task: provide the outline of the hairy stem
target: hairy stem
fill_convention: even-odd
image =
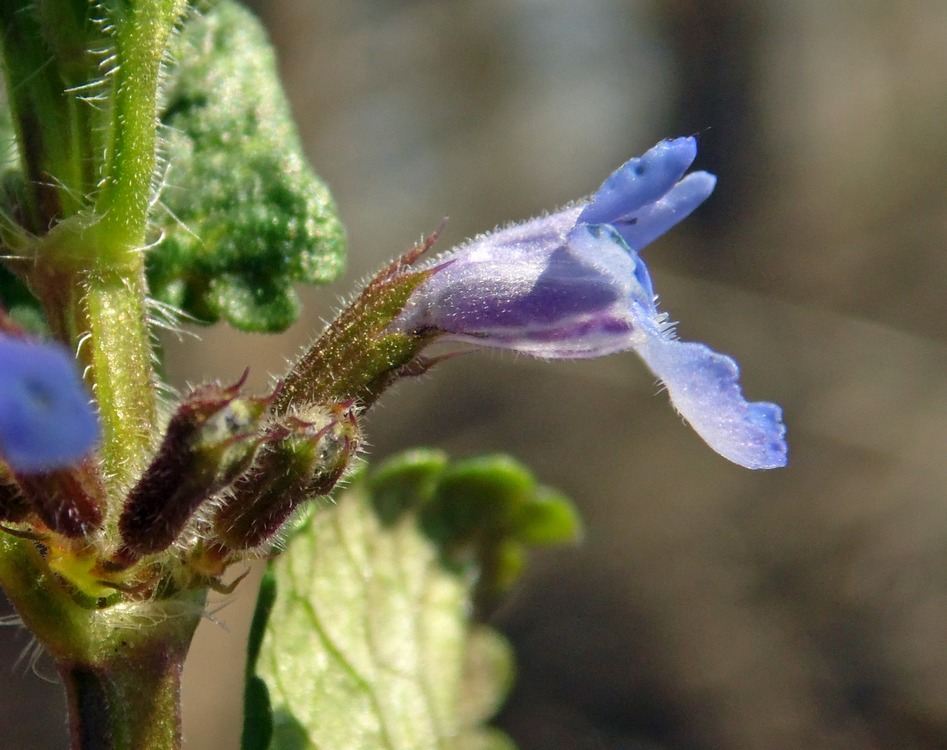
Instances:
[[[66,689],[72,750],[174,750],[180,747],[181,735],[180,683],[184,659],[190,640],[190,632],[172,642],[151,640],[141,643],[123,641],[117,644],[115,654],[109,658],[95,663],[76,661],[58,663],[59,671]]]
[[[166,599],[139,601],[94,602],[75,596],[47,566],[43,553],[34,542],[0,533],[0,583],[26,625],[55,660],[66,689],[73,750],[173,750],[181,746],[180,680],[184,659],[203,610],[205,590],[185,591]]]
[[[89,350],[83,352],[98,399],[104,431],[103,461],[106,477],[112,487],[121,490],[139,472],[154,439],[155,403],[151,346],[145,312],[144,249],[156,162],[157,96],[161,62],[173,27],[184,7],[184,0],[156,0],[132,3],[114,2],[109,5],[114,31],[116,66],[112,73],[112,112],[101,187],[95,200],[95,264],[80,280],[84,288],[72,317],[91,335]]]

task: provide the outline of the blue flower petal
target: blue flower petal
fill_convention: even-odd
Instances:
[[[697,150],[696,141],[692,136],[662,141],[641,156],[632,158],[608,177],[579,215],[577,222],[595,224],[613,223],[630,217],[641,208],[665,196],[681,178],[696,157]]]
[[[743,397],[739,383],[739,367],[730,357],[715,352],[703,344],[675,340],[656,334],[642,344],[635,346],[635,350],[667,388],[672,404],[711,448],[731,461],[749,469],[768,469],[786,466],[788,451],[780,406],[766,402],[747,402]]]
[[[636,250],[640,250],[662,235],[689,215],[711,195],[716,183],[716,177],[703,171],[689,174],[676,184],[661,198],[639,209],[635,213],[612,222],[629,246]]]
[[[0,457],[15,471],[26,474],[46,472],[73,464],[93,448],[99,437],[99,427],[86,390],[76,371],[74,360],[58,345],[39,344],[0,335]]]

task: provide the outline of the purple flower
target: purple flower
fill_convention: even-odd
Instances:
[[[87,392],[76,371],[74,359],[59,345],[36,343],[0,334],[0,456],[14,471],[26,474],[45,472],[65,467],[79,460],[93,448],[99,437],[98,423]]]
[[[507,348],[538,357],[554,359],[590,358],[633,349],[665,385],[675,408],[714,450],[737,464],[754,469],[781,467],[788,461],[781,409],[773,403],[745,401],[739,385],[737,363],[702,344],[678,341],[666,315],[658,311],[649,271],[637,252],[686,217],[712,193],[716,177],[702,171],[683,176],[697,154],[694,138],[680,138],[661,142],[616,170],[590,199],[550,215],[481,236],[438,259],[435,272],[414,291],[393,329],[413,333],[433,333],[483,346]]]

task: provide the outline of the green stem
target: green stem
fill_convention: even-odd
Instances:
[[[72,649],[65,644],[82,643],[85,639],[83,626],[86,615],[75,603],[47,566],[38,548],[33,542],[4,533],[0,533],[0,585],[20,616],[24,625],[54,654],[62,648],[64,654]]]
[[[10,266],[23,275],[46,308],[54,334],[77,350],[87,379],[96,393],[103,430],[102,467],[114,508],[141,470],[155,440],[156,402],[151,343],[146,314],[145,249],[156,162],[158,84],[168,39],[186,4],[183,0],[0,0],[0,27],[8,95],[21,149],[25,186],[20,245]],[[74,591],[49,569],[50,548],[0,532],[0,583],[25,624],[55,660],[66,687],[74,748],[113,750],[170,750],[180,746],[180,677],[184,659],[203,608],[204,591],[162,591],[158,598],[138,601],[133,594],[95,600]],[[79,91],[101,94],[100,107],[82,100]],[[103,58],[113,61],[111,71],[98,68]],[[76,561],[82,562],[85,550],[77,549]]]
[[[114,0],[109,6],[114,17],[117,66],[113,71],[113,111],[102,186],[95,203],[96,214],[100,217],[99,238],[105,240],[98,259],[109,265],[140,264],[155,170],[155,153],[157,118],[157,94],[161,65],[169,37],[184,6],[183,0],[156,0],[133,2]]]
[[[180,679],[189,639],[173,644],[163,643],[127,644],[112,658],[97,663],[65,662],[58,665],[66,691],[72,750],[175,750],[181,743]]]
[[[7,103],[11,110],[20,148],[21,161],[28,188],[25,192],[22,221],[30,231],[40,233],[63,213],[62,201],[70,192],[82,188],[65,181],[71,160],[71,144],[64,83],[46,42],[39,17],[28,0],[0,0],[0,26],[3,36],[3,66],[6,82]]]
[[[114,1],[108,5],[112,16],[117,67],[112,73],[112,114],[101,187],[95,202],[95,262],[91,272],[83,277],[82,309],[74,309],[72,318],[91,334],[90,350],[84,353],[96,391],[104,430],[103,458],[105,473],[114,489],[123,489],[139,472],[153,442],[156,409],[151,347],[145,309],[144,251],[149,206],[152,199],[156,160],[157,97],[160,68],[170,33],[184,7],[184,0],[151,0],[147,2]]]
[[[102,606],[102,602],[89,602],[73,596],[47,566],[41,551],[34,542],[0,533],[0,584],[30,631],[55,659],[66,689],[73,750],[174,750],[180,746],[180,680],[184,659],[203,610],[205,590],[181,592],[168,599],[125,601]]]
[[[152,355],[144,306],[145,291],[144,268],[138,268],[133,275],[111,272],[91,272],[84,277],[85,290],[77,329],[92,332],[85,349],[80,350],[80,355],[90,367],[103,428],[103,443],[101,452],[104,474],[112,496],[123,491],[143,467],[143,463],[155,437],[155,415],[156,409]]]

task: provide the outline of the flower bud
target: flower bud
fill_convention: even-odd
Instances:
[[[67,537],[75,538],[89,536],[100,528],[104,519],[105,497],[104,484],[98,464],[93,458],[86,458],[70,469],[59,469],[43,474],[29,474],[17,476],[20,488],[38,518],[49,530]]]
[[[282,418],[271,430],[252,469],[240,477],[221,501],[212,516],[214,536],[222,547],[236,551],[258,547],[272,538],[292,513],[306,501],[329,492],[343,475],[358,446],[358,426],[349,405],[332,407],[310,407],[298,413]]]
[[[122,546],[115,561],[127,565],[146,555],[164,550],[177,539],[197,509],[215,494],[229,485],[250,466],[262,437],[259,421],[269,401],[238,396],[246,376],[228,388],[212,384],[199,387],[185,398],[169,422],[166,433],[156,456],[128,497],[119,521]]]

